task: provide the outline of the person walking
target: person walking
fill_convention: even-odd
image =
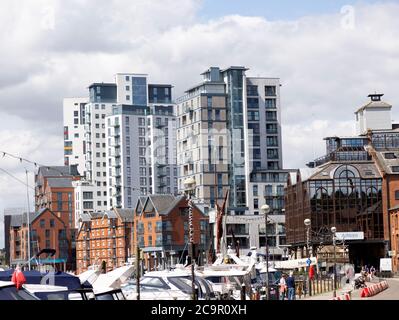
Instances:
[[[370,271],[370,275],[369,273],[370,278],[370,282],[373,280],[376,270],[373,265],[372,267],[371,265]]]
[[[286,280],[286,284],[288,289],[288,300],[295,300],[295,279],[293,275],[293,272],[291,271],[289,276]]]
[[[280,296],[279,294],[280,300],[285,300],[285,298],[287,290],[286,278],[286,274],[282,274],[282,275],[280,279],[279,286],[280,286],[279,290]]]

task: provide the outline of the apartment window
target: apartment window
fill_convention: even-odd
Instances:
[[[266,99],[265,102],[265,107],[271,109],[275,109],[276,107],[276,99]]]
[[[267,158],[270,159],[278,159],[279,157],[278,149],[267,149]]]
[[[396,191],[395,192],[395,200],[399,200],[399,190],[398,190]]]
[[[145,126],[145,118],[140,118],[138,119],[139,123],[139,126]]]
[[[220,113],[221,114],[219,109],[216,109],[215,112],[215,119],[216,121],[220,121],[221,119]]]
[[[145,128],[139,128],[139,135],[141,136],[145,136]]]
[[[74,124],[77,125],[79,124],[79,119],[77,118],[74,119]]]
[[[130,145],[130,138],[128,135],[126,138],[126,144],[129,145]]]
[[[57,193],[57,209],[58,211],[62,211],[62,193]]]
[[[126,91],[130,91],[130,86],[127,86],[125,87]]]
[[[46,229],[45,232],[45,236],[46,238],[50,238],[50,230]]]
[[[268,96],[276,96],[276,86],[266,86],[265,89],[265,95]]]
[[[130,81],[130,76],[126,76],[125,79],[126,81]]]
[[[254,209],[259,209],[259,200],[258,199],[254,199],[253,201]]]
[[[46,240],[46,248],[50,248],[51,247],[50,244],[50,240]]]
[[[126,95],[126,100],[129,101],[130,101],[130,95]]]
[[[266,114],[266,121],[277,121],[277,112],[275,111],[267,111]]]
[[[45,221],[46,220],[42,219],[40,221],[40,228],[45,228]]]
[[[55,221],[56,220],[52,219],[50,221],[50,227],[53,228],[55,227]]]
[[[207,97],[207,106],[208,108],[212,108],[212,97]]]
[[[258,86],[254,85],[247,85],[247,96],[258,96]]]
[[[93,198],[93,192],[83,192],[83,199],[86,200],[92,200]]]
[[[256,197],[258,196],[258,185],[253,185],[253,196]]]

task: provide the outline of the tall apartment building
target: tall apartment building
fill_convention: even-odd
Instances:
[[[204,78],[202,83],[186,91],[186,95],[178,99],[177,114],[178,118],[177,143],[179,178],[179,190],[184,191],[184,180],[192,176],[196,182],[196,197],[213,206],[217,200],[222,200],[227,190],[230,190],[229,208],[233,214],[241,215],[248,211],[248,205],[253,202],[248,192],[251,183],[250,176],[254,170],[279,170],[282,166],[282,157],[280,116],[280,83],[278,78],[248,78],[245,73],[248,69],[244,67],[233,67],[223,70],[213,66],[202,74]]]
[[[85,99],[66,99],[64,104],[66,141],[66,161],[71,163],[84,155],[84,165],[85,181],[75,182],[75,215],[78,228],[80,216],[85,213],[103,212],[115,206],[119,208],[132,208],[135,204],[139,195],[144,195],[148,193],[177,193],[177,182],[175,136],[176,127],[175,114],[175,107],[172,101],[172,85],[148,84],[148,76],[143,74],[119,73],[115,75],[115,83],[94,83],[89,86],[89,97]],[[71,128],[75,129],[75,123],[83,124],[84,137],[78,132],[72,132]]]
[[[279,260],[284,256],[285,234],[284,198],[282,193],[286,182],[288,171],[282,169],[281,119],[280,82],[278,78],[246,77],[247,68],[239,66],[222,70],[217,67],[212,67],[203,73],[203,82],[187,90],[185,95],[177,100],[178,127],[177,132],[177,146],[179,178],[179,191],[184,191],[184,182],[189,176],[196,180],[196,198],[213,208],[217,200],[221,204],[228,189],[230,193],[226,223],[227,244],[233,244],[233,237],[239,241],[241,253],[246,254],[253,245],[261,249],[266,243],[264,220],[259,216],[261,206],[266,203],[271,207],[272,222],[268,228],[268,242],[274,257]]]
[[[85,113],[85,107],[88,102],[88,98],[65,98],[63,102],[64,135],[64,148],[65,166],[73,165],[77,165],[78,172],[82,176],[86,176],[86,164],[85,156],[86,152],[85,129],[86,118]]]
[[[133,208],[139,196],[155,193],[160,194],[169,194],[177,192],[177,178],[175,140],[176,125],[174,107],[172,100],[172,85],[148,85],[147,75],[123,74],[117,74],[118,87],[124,88],[118,91],[118,97],[125,103],[130,102],[130,104],[119,104],[113,107],[112,112],[107,118],[106,129],[108,136],[108,161],[107,166],[110,201],[110,206],[120,208]]]

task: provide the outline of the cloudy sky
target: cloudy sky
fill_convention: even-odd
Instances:
[[[112,81],[116,72],[148,73],[152,82],[167,82],[175,85],[175,96],[179,95],[188,87],[200,81],[200,73],[210,66],[244,65],[250,69],[248,76],[280,77],[282,82],[284,163],[286,168],[303,167],[310,159],[323,154],[323,137],[332,134],[353,134],[355,109],[367,101],[367,94],[376,91],[385,93],[385,100],[394,104],[393,118],[399,122],[399,108],[394,108],[399,100],[399,4],[393,1],[271,0],[267,1],[243,0],[34,0],[1,0],[0,5],[0,36],[2,45],[0,52],[0,150],[16,154],[46,165],[62,165],[63,159],[62,98],[86,95],[88,84],[97,81]],[[23,185],[0,171],[0,213],[6,207],[26,207],[26,189]],[[25,168],[33,172],[33,167],[0,155],[0,168],[7,170],[21,179],[25,179]],[[33,186],[33,173],[29,183]]]

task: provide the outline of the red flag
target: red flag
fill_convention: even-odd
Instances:
[[[12,277],[11,281],[15,284],[18,290],[19,290],[23,287],[21,286],[26,283],[26,279],[22,271],[18,270],[15,270],[12,276]]]
[[[313,266],[310,266],[309,269],[309,278],[312,279],[313,279],[314,275],[314,270]]]

